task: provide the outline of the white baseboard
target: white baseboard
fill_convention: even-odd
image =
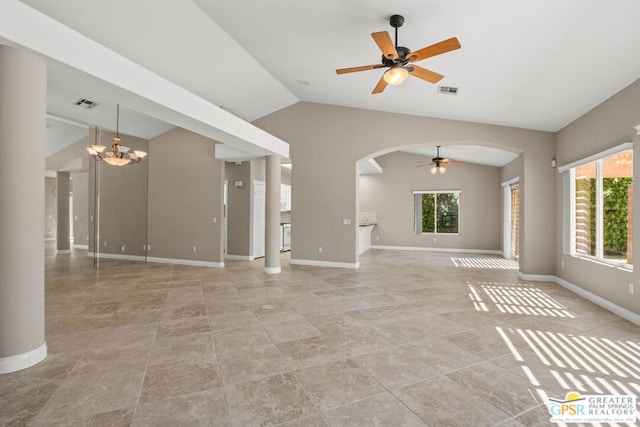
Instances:
[[[46,359],[48,353],[46,343],[43,343],[41,346],[28,352],[13,356],[5,357],[0,358],[0,374],[4,374],[14,372],[28,368]]]
[[[56,254],[59,255],[63,255],[70,254],[73,252],[69,249],[64,250],[60,250],[56,249]]]
[[[555,283],[572,292],[603,308],[636,325],[640,326],[640,315],[635,313],[580,287],[554,275],[541,275],[525,274],[519,273],[518,277],[523,280],[534,281],[542,281]]]
[[[118,254],[104,253],[99,253],[98,256],[99,258],[110,259],[116,259],[132,261],[141,261],[145,262],[146,258],[145,256],[125,255]],[[88,256],[93,257],[95,253],[91,252],[88,252]]]
[[[265,267],[265,270],[264,270],[266,274],[276,274],[281,273],[281,267]]]
[[[503,255],[503,251],[499,250],[469,249],[447,248],[425,247],[401,246],[375,245],[371,245],[371,249],[391,250],[408,251],[436,252],[455,253],[487,254],[488,255]]]
[[[235,255],[226,254],[225,257],[225,259],[227,259],[235,261],[253,261],[255,258],[253,256]]]
[[[301,265],[322,267],[343,268],[357,269],[361,265],[358,263],[351,263],[335,262],[327,261],[309,260],[295,259],[291,259],[289,264],[296,265]]]
[[[151,257],[147,257],[148,262],[160,263],[173,264],[183,265],[204,267],[219,268],[224,268],[225,265],[224,262],[212,262],[193,260],[179,259],[167,258]]]
[[[77,244],[79,245],[74,244],[73,247],[73,248],[81,250],[87,250],[89,249],[88,245],[81,245]]]
[[[635,313],[597,295],[575,285],[561,278],[555,276],[555,283],[576,294],[581,296],[607,310],[636,325],[640,326],[640,315]]]
[[[50,238],[46,238],[43,240],[48,241],[54,241],[58,240],[54,237],[48,237]]]
[[[556,282],[557,277],[553,275],[545,275],[527,274],[519,272],[518,274],[518,278],[522,280],[541,282],[552,282],[552,283]]]

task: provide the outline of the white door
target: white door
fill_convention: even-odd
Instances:
[[[254,181],[253,186],[253,258],[265,257],[265,216],[266,194],[266,187],[264,182],[258,181]]]

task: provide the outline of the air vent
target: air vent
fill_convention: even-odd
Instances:
[[[83,98],[73,103],[75,105],[85,109],[91,109],[98,105],[97,103]]]
[[[453,95],[457,95],[458,92],[458,88],[456,87],[450,87],[442,86],[438,86],[438,93],[443,94]]]

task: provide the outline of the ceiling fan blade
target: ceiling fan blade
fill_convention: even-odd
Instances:
[[[398,59],[399,56],[392,40],[388,32],[384,31],[382,32],[376,32],[371,34],[374,40],[382,52],[384,56],[389,59]]]
[[[336,71],[337,74],[343,74],[355,72],[371,70],[384,67],[384,65],[382,64],[377,64],[373,65],[370,65],[354,67],[338,69]]]
[[[384,75],[383,78],[382,76],[372,92],[372,94],[377,94],[383,92],[387,85],[387,83],[384,79]]]
[[[418,61],[441,54],[461,48],[461,45],[456,37],[451,38],[413,52],[408,55],[409,62],[414,62]]]
[[[463,162],[459,161],[455,161],[451,159],[447,158],[441,160],[441,163],[454,164],[464,164]]]
[[[413,71],[410,71],[410,75],[420,78],[431,83],[436,83],[441,80],[444,76],[416,65],[412,65],[406,68],[413,68]]]

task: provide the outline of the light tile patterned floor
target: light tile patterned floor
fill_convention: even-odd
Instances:
[[[569,391],[598,394],[640,394],[640,329],[552,283],[531,283],[518,280],[514,263],[488,256],[371,250],[361,257],[361,269],[355,270],[290,266],[284,254],[282,274],[264,275],[262,262],[228,262],[225,269],[217,269],[106,260],[96,272],[85,252],[55,256],[47,245],[46,298],[48,359],[31,369],[0,376],[0,425],[143,426],[219,425],[224,426],[276,425],[297,426],[349,425],[412,426],[497,425],[520,426],[549,425],[548,397],[561,398]]]

